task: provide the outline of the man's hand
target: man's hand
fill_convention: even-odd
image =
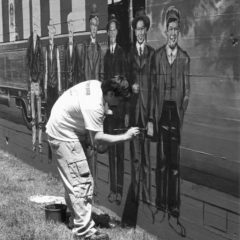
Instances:
[[[98,144],[96,147],[97,152],[101,154],[105,153],[108,149],[108,145],[106,144]]]
[[[130,140],[134,138],[141,133],[140,132],[140,131],[138,127],[132,127],[125,133],[126,139],[126,140]]]
[[[185,96],[183,100],[182,108],[184,111],[185,112],[187,108],[189,100],[189,97],[187,96]]]
[[[132,89],[133,93],[138,94],[139,92],[139,84],[135,83],[132,85]]]
[[[154,122],[150,121],[147,123],[147,135],[151,137],[153,137],[154,132],[153,123]]]

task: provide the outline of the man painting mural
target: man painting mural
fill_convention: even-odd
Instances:
[[[28,88],[30,95],[31,114],[32,120],[32,147],[33,151],[36,151],[37,127],[38,129],[38,142],[39,152],[42,152],[42,131],[43,125],[41,111],[41,99],[43,91],[43,79],[44,65],[44,61],[40,38],[37,33],[38,27],[36,24],[33,24],[33,32],[29,38],[28,42],[27,55],[27,63],[29,74]]]
[[[154,59],[154,64],[156,76],[155,93],[156,98],[155,107],[155,118],[158,134],[157,157],[156,180],[157,191],[156,204],[159,209],[167,210],[170,216],[179,217],[180,197],[179,169],[180,153],[180,134],[183,122],[183,117],[188,105],[190,90],[189,73],[190,63],[190,59],[187,53],[180,48],[178,44],[178,40],[180,29],[180,13],[175,7],[171,6],[166,10],[166,27],[167,43],[156,51]]]
[[[152,91],[152,62],[154,53],[154,49],[146,44],[146,38],[147,32],[150,26],[150,19],[147,17],[143,8],[140,8],[132,22],[132,27],[136,37],[136,43],[131,48],[128,57],[129,82],[132,88],[133,93],[130,102],[129,122],[131,126],[137,126],[143,130],[142,136],[130,142],[130,146],[132,169],[132,184],[134,195],[134,200],[138,201],[139,196],[140,174],[142,174],[142,197],[144,202],[150,203],[151,183],[151,167],[149,155],[149,140],[145,138],[145,130],[147,126],[149,118],[150,102]]]
[[[76,48],[77,46],[74,40],[74,21],[73,14],[71,11],[68,15],[67,19],[68,27],[68,41],[65,46],[64,51],[64,71],[63,75],[64,77],[62,86],[63,90],[66,90],[74,85],[79,82],[78,79],[77,59],[77,50]]]
[[[56,28],[55,27],[52,19],[50,19],[48,27],[49,39],[49,43],[46,50],[45,55],[45,80],[44,87],[46,103],[47,116],[47,120],[49,118],[52,107],[60,94],[62,89],[61,86],[61,80],[60,59],[59,52],[58,48],[54,42],[54,36],[56,32]]]
[[[118,75],[126,76],[126,58],[123,50],[116,41],[120,25],[114,14],[112,14],[107,25],[108,36],[109,38],[109,43],[107,51],[104,57],[104,69],[105,73],[104,78],[106,81],[110,81],[114,77]],[[110,193],[108,198],[111,203],[115,201],[118,205],[121,203],[123,187],[124,167],[124,143],[120,143],[109,147],[108,152],[109,157],[110,179]],[[123,102],[117,106],[110,106],[111,114],[106,115],[105,122],[104,122],[106,133],[112,134],[117,133],[115,129],[121,129],[125,127],[124,121],[125,113],[125,102]]]
[[[103,68],[102,53],[100,44],[97,41],[97,35],[99,23],[99,19],[95,4],[94,3],[92,11],[89,18],[90,30],[90,37],[89,41],[83,44],[79,44],[78,51],[79,62],[79,66],[78,71],[79,69],[80,82],[92,79],[97,79],[102,82],[103,78],[103,73],[104,75]]]
[[[53,107],[50,118],[46,126],[46,131],[49,137],[49,142],[53,151],[56,155],[57,161],[57,168],[64,185],[66,192],[66,201],[74,219],[74,225],[73,229],[74,239],[103,240],[109,240],[108,234],[98,232],[92,219],[93,180],[82,144],[85,138],[86,132],[89,132],[94,145],[97,149],[102,151],[107,149],[107,144],[114,144],[130,140],[139,134],[139,129],[135,127],[129,129],[124,133],[116,135],[105,134],[103,131],[103,124],[105,109],[104,107],[107,102],[108,106],[117,105],[124,99],[129,97],[130,93],[128,83],[124,78],[118,77],[102,83],[97,80],[90,80],[77,84],[63,93],[59,98]]]

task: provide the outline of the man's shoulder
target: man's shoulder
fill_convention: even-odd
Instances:
[[[166,52],[166,45],[162,45],[162,46],[158,48],[155,52],[156,55],[161,55]]]
[[[135,43],[134,45],[133,43],[130,47],[129,51],[127,53],[128,56],[133,56],[137,54],[137,51]]]
[[[155,49],[151,46],[148,44],[146,44],[146,46],[150,52],[155,52]]]
[[[189,62],[190,58],[187,52],[184,50],[179,46],[178,45],[178,49],[180,57],[180,58],[184,58],[188,60]]]

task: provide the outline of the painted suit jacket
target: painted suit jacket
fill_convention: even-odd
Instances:
[[[42,49],[41,45],[41,41],[39,36],[37,36],[35,49],[34,51],[33,42],[33,34],[31,34],[30,38],[29,36],[28,44],[27,53],[26,57],[28,69],[29,69],[30,81],[28,81],[29,88],[30,90],[30,83],[33,82],[37,82],[41,85],[40,86],[42,90],[44,86],[44,58]]]
[[[133,93],[130,102],[130,107],[128,108],[129,112],[130,126],[137,126],[140,117],[145,127],[149,119],[151,100],[151,95],[153,90],[152,77],[152,69],[154,50],[153,48],[146,44],[141,58],[138,54],[137,50],[136,45],[132,46],[128,55],[128,79],[131,86],[136,83],[139,84],[139,93],[137,94]]]
[[[182,126],[184,114],[187,108],[190,92],[190,83],[189,79],[190,63],[190,59],[187,53],[178,46],[178,50],[176,58],[172,64],[176,64],[176,73],[174,74],[176,78],[176,92],[177,90],[176,98],[176,102],[179,116],[181,125]],[[156,123],[158,123],[161,117],[165,91],[166,91],[166,76],[171,73],[167,73],[167,64],[169,64],[167,57],[166,48],[166,44],[156,51],[154,58],[154,71],[155,79],[154,86],[155,92],[152,97],[156,98],[151,102],[155,102],[151,107],[151,115],[155,115],[154,116]]]
[[[108,48],[104,57],[104,80],[109,80],[116,75],[122,75],[126,77],[127,72],[126,71],[126,57],[123,49],[122,49],[117,43],[114,52],[114,54],[111,54],[110,49]],[[113,115],[118,117],[119,118],[124,118],[125,110],[125,106],[124,102],[121,102],[119,106],[116,108],[112,109],[113,111]]]
[[[70,58],[70,50],[69,43],[67,42],[64,49],[64,69],[62,87],[65,91],[66,90],[79,82],[78,73],[77,47],[77,46],[74,40],[73,45],[72,51],[72,55]]]
[[[44,84],[47,84],[47,87],[55,88],[59,88],[58,69],[58,63],[57,65],[58,57],[58,48],[55,43],[52,52],[52,60],[50,56],[50,54],[51,56],[50,45],[47,46],[45,57],[45,71],[47,75],[47,83]]]
[[[104,68],[102,52],[100,44],[97,41],[95,44],[91,44],[90,38],[89,41],[83,44],[79,44],[78,47],[78,67],[80,82],[93,79],[96,79],[100,81],[103,81],[104,71],[103,67]]]

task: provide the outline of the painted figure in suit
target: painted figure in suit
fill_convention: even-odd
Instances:
[[[126,57],[123,49],[119,45],[116,41],[119,28],[119,23],[114,14],[111,14],[107,27],[109,42],[108,48],[104,57],[104,69],[105,73],[104,78],[105,81],[109,81],[116,76],[120,75],[126,78]],[[108,148],[109,161],[110,181],[110,193],[108,197],[109,201],[112,202],[116,201],[117,205],[121,203],[123,188],[124,166],[124,143],[119,143]],[[121,129],[125,127],[124,120],[125,112],[125,102],[121,102],[118,106],[110,106],[111,114],[107,114],[104,123],[105,127],[105,131],[110,134],[115,134],[120,133],[113,130],[116,129]]]
[[[99,23],[99,19],[95,3],[93,4],[91,13],[89,17],[90,31],[90,39],[86,42],[77,45],[78,53],[78,71],[80,83],[81,82],[89,80],[96,79],[102,82],[104,75],[104,66],[102,52],[100,44],[97,41],[97,34]],[[86,146],[86,149],[88,157],[88,163],[90,167],[93,179],[96,179],[97,170],[96,166],[96,162],[97,154],[94,150]],[[95,198],[97,195],[97,186],[95,181]],[[88,142],[92,142],[91,138]]]
[[[100,44],[97,41],[97,34],[99,23],[99,19],[98,14],[96,10],[96,5],[93,5],[93,8],[89,18],[90,28],[90,39],[86,42],[82,44],[79,44],[78,49],[79,67],[78,67],[80,79],[81,82],[84,81],[92,79],[98,79],[99,81],[103,81],[104,72],[103,69],[104,65],[103,64],[102,52]]]
[[[130,126],[137,126],[142,128],[143,132],[142,136],[130,142],[130,148],[132,169],[131,178],[134,195],[134,200],[138,201],[140,190],[140,175],[142,175],[142,197],[144,202],[150,203],[151,199],[151,166],[149,154],[149,148],[150,144],[149,139],[145,139],[145,130],[147,127],[149,118],[150,102],[152,91],[152,62],[154,53],[154,49],[146,44],[146,37],[150,24],[149,18],[147,17],[143,8],[141,8],[136,14],[135,18],[133,19],[132,24],[136,38],[136,43],[132,46],[128,55],[128,70],[129,74],[128,78],[133,92],[130,102],[130,107],[128,108],[129,114],[129,122]]]
[[[49,37],[49,43],[47,46],[45,54],[45,78],[44,87],[46,103],[47,116],[47,120],[49,118],[52,107],[60,94],[62,89],[61,84],[61,76],[60,61],[59,50],[55,43],[54,42],[54,36],[56,32],[56,28],[55,27],[52,19],[50,19],[48,27]]]
[[[62,89],[66,90],[74,85],[80,81],[78,81],[77,56],[77,46],[74,40],[74,21],[73,14],[71,11],[68,15],[67,19],[69,36],[68,41],[65,45],[64,52],[64,72],[63,76]]]
[[[38,132],[39,152],[42,152],[42,134],[43,124],[41,111],[41,107],[42,101],[41,101],[43,90],[44,63],[44,59],[41,44],[40,38],[37,33],[38,27],[35,23],[33,26],[33,32],[29,38],[28,42],[27,55],[27,64],[29,72],[29,76],[28,87],[30,95],[31,114],[32,120],[32,143],[33,151],[36,151],[37,127],[38,128]]]
[[[183,122],[183,117],[188,105],[190,90],[189,74],[190,64],[190,59],[187,53],[179,47],[178,40],[180,29],[180,13],[175,7],[171,6],[166,10],[166,29],[167,43],[156,51],[154,58],[154,67],[156,75],[155,88],[155,92],[154,96],[156,96],[155,103],[155,119],[157,130],[158,139],[157,152],[156,183],[157,188],[156,205],[158,208],[166,211],[172,216],[179,218],[180,196],[180,175],[179,171],[180,151],[180,142],[181,130]]]

